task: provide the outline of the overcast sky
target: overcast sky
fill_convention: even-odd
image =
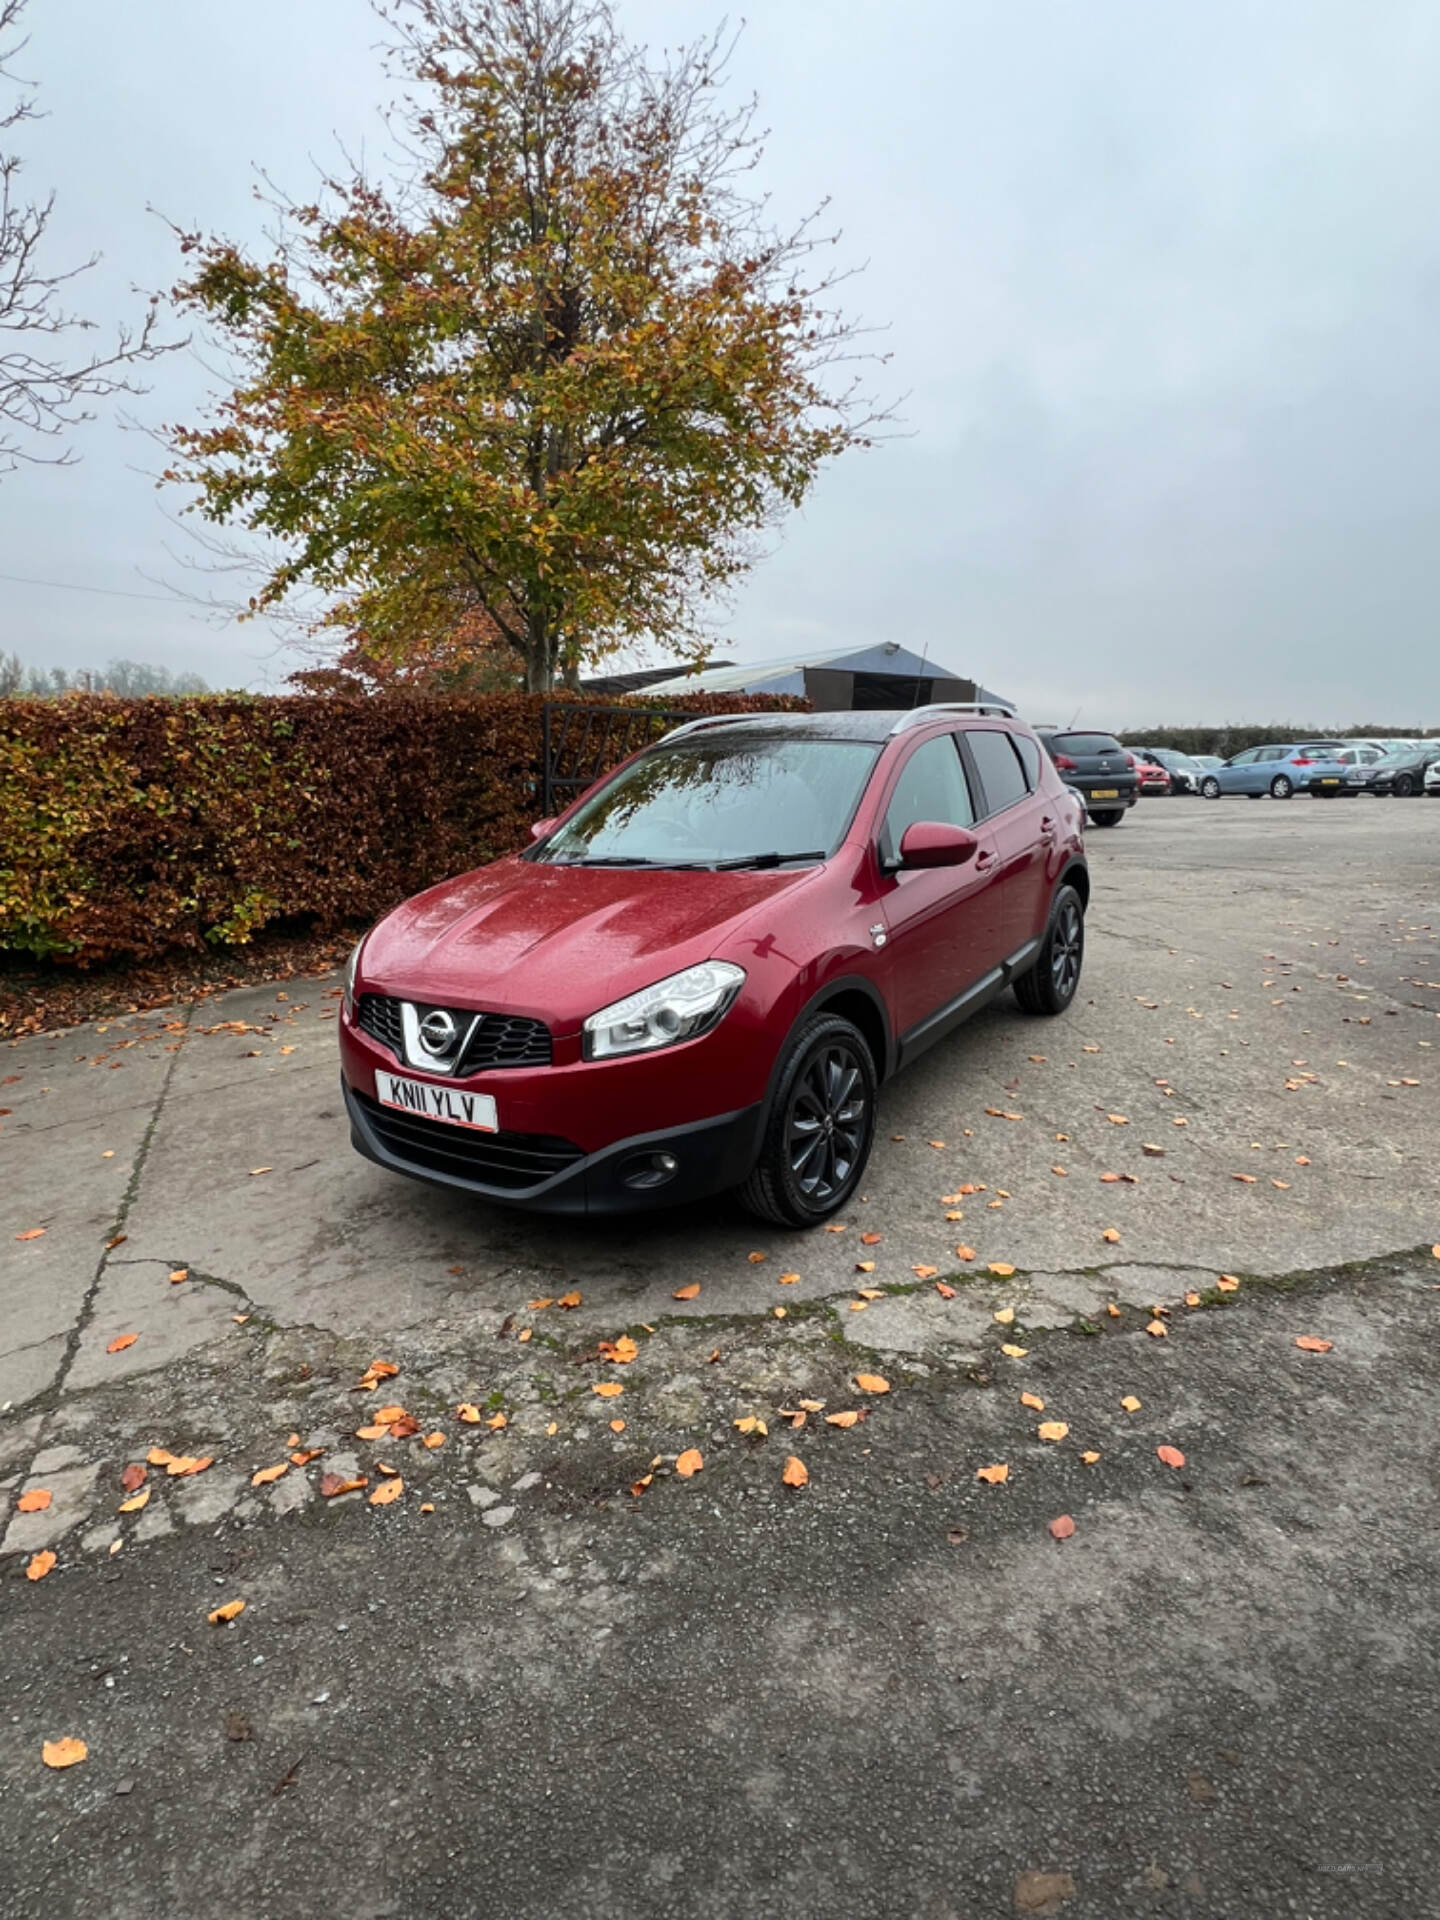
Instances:
[[[743,660],[892,637],[1018,698],[1032,717],[1128,726],[1235,719],[1440,725],[1440,221],[1440,9],[1433,0],[1211,0],[1205,7],[1103,0],[758,0],[734,63],[737,90],[755,89],[771,131],[764,181],[786,210],[830,194],[848,258],[869,263],[850,304],[883,328],[907,434],[833,466],[719,623],[719,654]],[[51,259],[105,252],[74,298],[102,322],[141,308],[130,287],[169,287],[180,267],[162,219],[259,240],[254,168],[303,195],[342,143],[375,159],[388,149],[376,111],[389,95],[365,1],[32,0],[24,70],[41,82],[47,119],[21,131],[31,189],[58,189]],[[291,663],[270,631],[211,623],[165,595],[184,547],[151,480],[157,449],[113,423],[110,410],[74,440],[83,464],[0,479],[0,572],[102,593],[0,581],[0,649],[72,668],[124,655],[200,672],[214,685],[278,686]],[[210,379],[193,355],[165,361],[133,411],[146,423],[191,417]],[[637,38],[672,41],[716,22],[718,9],[689,0],[621,0],[620,15]]]

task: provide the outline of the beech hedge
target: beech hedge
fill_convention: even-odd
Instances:
[[[85,965],[123,957],[152,958],[176,947],[241,944],[270,923],[304,917],[326,931],[373,918],[416,890],[524,844],[541,802],[542,695],[443,696],[372,696],[0,699],[0,949]],[[691,695],[666,702],[667,710],[699,714],[803,706],[804,702],[740,696]],[[645,709],[650,702],[579,695],[565,703]]]

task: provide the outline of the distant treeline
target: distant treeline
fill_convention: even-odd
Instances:
[[[1117,736],[1129,747],[1148,746],[1193,754],[1210,754],[1227,758],[1256,746],[1360,738],[1381,741],[1393,737],[1407,739],[1440,736],[1440,729],[1408,728],[1391,725],[1352,725],[1337,729],[1292,723],[1274,723],[1262,726],[1233,723],[1214,727],[1163,727],[1129,730]]]
[[[163,667],[127,660],[113,660],[102,670],[81,670],[71,673],[59,668],[45,669],[26,665],[17,654],[0,654],[0,697],[53,698],[72,693],[99,693],[131,698],[155,695],[174,697],[207,693],[209,689],[204,679],[193,673],[172,673]]]

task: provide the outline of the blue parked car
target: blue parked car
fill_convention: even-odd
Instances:
[[[1229,794],[1243,794],[1256,799],[1268,794],[1277,799],[1290,799],[1296,791],[1309,792],[1316,797],[1335,796],[1346,792],[1349,768],[1335,756],[1343,749],[1339,741],[1257,747],[1241,753],[1205,774],[1200,785],[1201,796],[1214,800]]]

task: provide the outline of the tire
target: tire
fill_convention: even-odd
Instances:
[[[1292,798],[1295,790],[1293,782],[1284,774],[1276,776],[1271,783],[1269,791],[1272,798],[1279,800],[1287,800]]]
[[[1401,773],[1396,776],[1393,785],[1393,792],[1396,798],[1408,798],[1413,796],[1415,789],[1413,776],[1408,773]]]
[[[1200,785],[1200,796],[1208,800],[1219,800],[1222,796],[1222,791],[1219,781],[1213,775],[1204,777]]]
[[[846,1205],[863,1175],[874,1138],[877,1074],[869,1046],[860,1031],[846,1019],[821,1012],[792,1038],[782,1065],[757,1164],[737,1193],[741,1202],[751,1213],[772,1224],[798,1228],[818,1226]]]
[[[1053,1016],[1067,1011],[1078,989],[1084,956],[1084,907],[1074,887],[1064,886],[1057,892],[1041,949],[1034,966],[1013,983],[1018,1006],[1027,1014]]]
[[[1091,824],[1098,828],[1112,828],[1118,826],[1123,820],[1125,816],[1125,810],[1105,810],[1098,812],[1090,812],[1089,817]]]

